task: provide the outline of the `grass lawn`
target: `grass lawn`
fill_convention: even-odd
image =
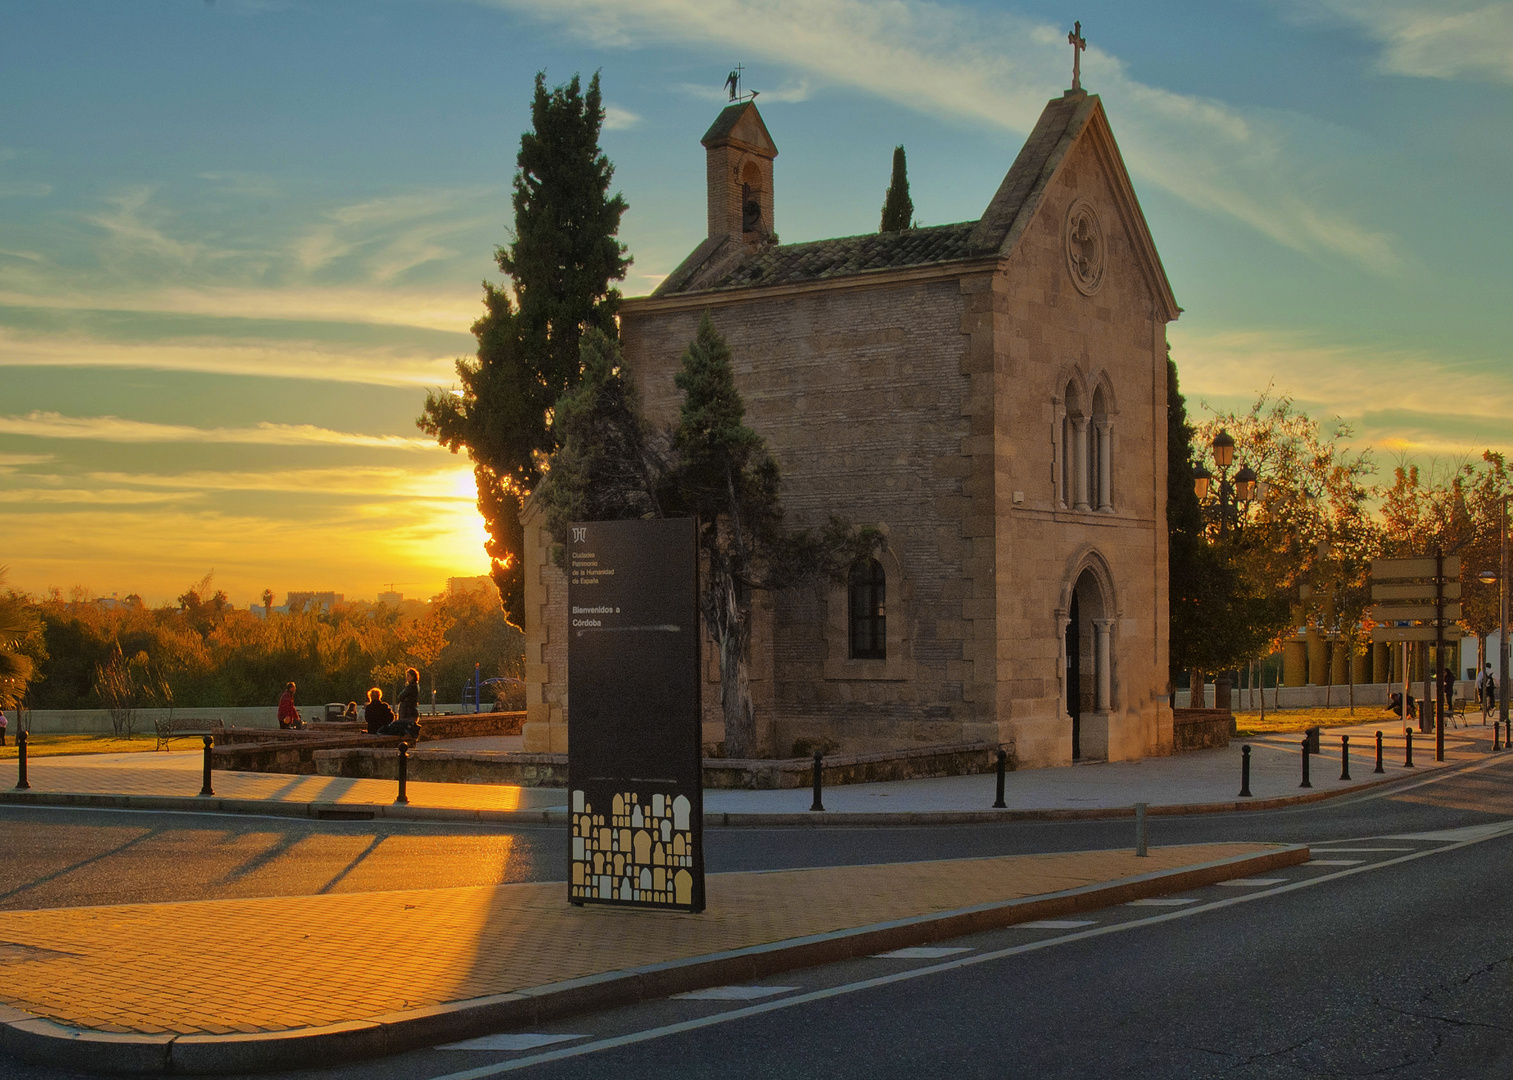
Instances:
[[[1375,724],[1387,733],[1400,725],[1397,715],[1380,706],[1357,705],[1352,717],[1349,707],[1311,708],[1286,709],[1279,711],[1268,709],[1263,722],[1258,710],[1234,710],[1238,735],[1257,735],[1282,732],[1301,732],[1312,726],[1341,727],[1362,724]],[[1481,714],[1474,704],[1466,712],[1467,726],[1480,726]],[[1417,720],[1409,718],[1414,730],[1418,730]]]
[[[79,754],[153,751],[156,745],[156,736],[150,731],[145,734],[138,732],[134,738],[128,739],[108,734],[33,734],[28,739],[28,757]],[[13,760],[18,756],[13,732],[8,730],[5,747],[0,747],[0,760]],[[186,748],[199,743],[197,739],[177,739],[172,745],[178,748]]]

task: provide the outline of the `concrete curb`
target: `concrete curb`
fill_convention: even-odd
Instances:
[[[385,820],[527,826],[568,825],[567,809],[499,810],[428,807],[382,803],[297,802],[206,796],[177,796],[21,791],[0,789],[0,804],[85,808],[231,813],[327,820]],[[1134,816],[1134,807],[876,812],[705,812],[704,827],[908,827],[1015,822],[1117,819]],[[1338,789],[1320,790],[1294,795],[1194,804],[1150,805],[1149,815],[1175,816],[1270,810],[1323,801],[1488,764],[1489,758],[1436,767],[1431,766]]]
[[[372,1058],[705,988],[767,977],[780,972],[845,960],[1037,920],[1082,913],[1133,900],[1199,887],[1307,862],[1310,850],[1305,845],[1277,845],[1274,849],[1037,896],[997,902],[579,978],[498,995],[385,1014],[331,1026],[249,1034],[192,1036],[121,1034],[72,1028],[0,1004],[0,1049],[30,1062],[80,1070],[135,1074],[215,1074],[319,1067]]]

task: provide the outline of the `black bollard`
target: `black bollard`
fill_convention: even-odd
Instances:
[[[1376,764],[1375,773],[1385,773],[1383,758],[1383,731],[1376,731]]]
[[[18,764],[18,781],[16,785],[16,790],[26,790],[30,788],[27,776],[27,753],[28,733],[24,728],[17,732]]]
[[[1414,767],[1413,758],[1413,733],[1411,729],[1405,729],[1405,760],[1404,767],[1410,768]]]
[[[210,796],[214,794],[212,784],[212,755],[213,737],[203,735],[203,781],[200,796]]]
[[[1135,803],[1136,831],[1136,849],[1135,853],[1137,857],[1147,857],[1147,826],[1146,821],[1147,803]]]
[[[398,764],[398,794],[394,805],[408,805],[407,790],[408,753],[409,747],[407,742],[402,742],[399,749]]]
[[[823,811],[822,798],[822,753],[816,751],[813,756],[813,765],[812,782],[813,798],[811,808],[811,812]]]
[[[1492,747],[1492,752],[1498,752],[1501,748],[1499,743],[1500,739],[1500,723],[1494,720],[1494,741]]]
[[[1251,746],[1247,744],[1242,747],[1242,783],[1239,797],[1252,797],[1250,786]]]
[[[1305,738],[1301,743],[1302,753],[1302,781],[1299,787],[1308,788],[1312,788],[1310,777],[1310,765],[1309,740]]]
[[[1340,780],[1351,780],[1349,768],[1349,751],[1348,747],[1349,741],[1349,736],[1342,736],[1342,770]]]
[[[1005,795],[1006,752],[1000,748],[997,752],[996,781],[996,800],[992,808],[1006,808]]]

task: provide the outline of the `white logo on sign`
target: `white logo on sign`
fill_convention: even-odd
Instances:
[[[586,527],[573,527],[571,530],[572,536],[571,538],[573,543],[579,543],[586,542]]]

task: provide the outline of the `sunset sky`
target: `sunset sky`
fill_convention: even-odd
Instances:
[[[1513,4],[1453,0],[1007,3],[834,0],[142,0],[5,0],[0,20],[0,554],[15,587],[171,598],[209,572],[240,606],[272,590],[331,589],[367,599],[388,585],[415,597],[487,568],[468,466],[414,429],[426,387],[449,385],[507,228],[510,179],[536,70],[555,83],[600,69],[609,113],[603,143],[629,205],[621,233],[635,259],[624,291],[645,294],[702,238],[705,225],[701,135],[721,106],[723,76],[739,60],[777,143],[776,227],[785,243],[876,230],[894,144],[906,145],[916,216],[927,225],[978,218],[1044,103],[1070,85],[1070,23],[1083,21],[1083,85],[1102,96],[1184,315],[1169,331],[1189,402],[1241,407],[1270,384],[1319,417],[1347,417],[1387,471],[1399,454],[1442,465],[1491,447],[1512,451],[1513,365],[1509,363],[1513,149]]]

